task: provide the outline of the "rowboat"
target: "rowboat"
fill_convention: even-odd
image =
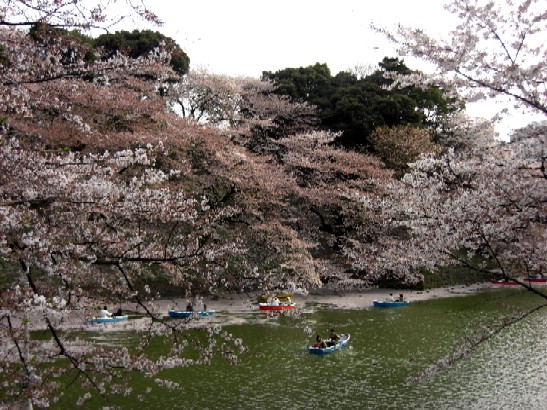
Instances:
[[[128,320],[128,315],[123,315],[121,316],[115,316],[107,317],[93,318],[89,320],[89,323],[114,323]]]
[[[261,296],[259,300],[259,309],[266,311],[278,311],[296,309],[296,304],[290,300],[293,294],[284,293],[276,296]]]
[[[491,283],[495,285],[501,285],[505,286],[518,285],[518,283],[512,280],[500,279],[496,279],[491,281]]]
[[[533,283],[542,283],[547,284],[547,277],[543,276],[539,277],[529,277],[525,279],[525,281]]]
[[[312,345],[308,346],[308,351],[313,354],[320,355],[328,354],[338,350],[348,345],[350,338],[350,334],[340,334],[340,338],[337,342],[333,342],[329,339],[326,340],[327,346],[326,348],[322,348],[318,347],[316,343]]]
[[[518,279],[522,282],[532,284],[532,283],[537,284],[547,284],[547,277],[543,276],[529,276],[524,278]],[[519,285],[519,283],[518,282],[514,280],[501,278],[502,279],[497,279],[491,280],[491,283],[495,285],[509,286],[512,285]]]
[[[373,300],[373,306],[376,307],[400,307],[409,305],[411,303],[408,301],[385,301]]]
[[[281,303],[278,305],[272,304],[265,302],[267,303],[259,303],[259,308],[260,310],[271,311],[276,311],[287,310],[296,309],[296,305],[294,302],[286,303]]]
[[[168,310],[168,316],[174,318],[186,318],[191,317],[194,315],[200,316],[201,317],[210,316],[215,314],[215,310],[195,311],[176,311],[172,309]]]

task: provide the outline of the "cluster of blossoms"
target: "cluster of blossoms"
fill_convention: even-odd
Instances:
[[[2,184],[0,191],[0,256],[20,262],[24,269],[23,283],[16,288],[0,319],[0,336],[10,354],[3,355],[2,363],[7,370],[17,367],[12,348],[24,345],[24,324],[30,320],[33,328],[47,328],[56,335],[56,346],[49,343],[33,343],[29,352],[36,362],[28,373],[37,374],[40,363],[56,358],[59,351],[80,371],[87,373],[93,386],[94,375],[112,373],[112,367],[142,372],[151,376],[167,367],[193,364],[179,355],[185,350],[173,350],[172,355],[156,361],[118,349],[114,352],[84,340],[74,343],[63,340],[56,331],[68,318],[72,324],[84,322],[88,301],[96,299],[99,294],[117,294],[124,300],[140,303],[154,318],[160,317],[145,300],[157,297],[149,291],[139,295],[133,284],[150,263],[171,265],[177,270],[207,256],[211,260],[222,257],[223,250],[208,248],[208,244],[199,237],[208,235],[218,217],[224,215],[226,210],[212,209],[206,197],[194,198],[183,191],[170,189],[170,178],[180,177],[180,170],[161,170],[156,163],[156,157],[167,152],[160,145],[128,150],[86,154],[75,152],[50,152],[31,148],[14,139],[3,136],[1,140],[0,169]],[[158,334],[184,331],[185,327],[159,325],[152,330]],[[56,388],[36,382],[28,385],[24,388],[43,389],[45,397]],[[217,348],[214,344],[202,348],[204,360],[209,360]],[[22,386],[13,384],[14,395]],[[34,395],[35,404],[42,398]],[[34,380],[48,380],[43,376]],[[107,391],[114,393],[112,385]],[[181,280],[175,274],[173,280]]]
[[[492,125],[486,121],[470,121],[458,114],[450,118],[440,138],[444,148],[440,153],[426,155],[411,164],[408,174],[401,181],[390,184],[390,194],[378,201],[369,202],[367,206],[382,209],[385,227],[391,234],[380,238],[378,242],[347,251],[358,267],[375,272],[387,271],[400,276],[419,280],[421,267],[432,269],[439,265],[456,264],[505,277],[546,274],[547,226],[545,219],[546,187],[546,128],[544,123],[527,126],[513,133],[511,143],[503,143],[493,138]],[[469,101],[490,96],[511,97],[516,105],[543,114],[547,114],[547,90],[545,86],[545,60],[547,50],[540,39],[546,29],[547,19],[538,1],[523,0],[494,3],[490,1],[448,1],[447,10],[459,17],[460,22],[448,37],[433,38],[419,29],[399,27],[397,32],[381,31],[398,44],[402,54],[409,54],[428,61],[436,66],[436,72],[427,76],[418,74],[398,79],[412,84],[434,84],[457,91]]]

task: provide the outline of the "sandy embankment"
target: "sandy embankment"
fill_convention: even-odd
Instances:
[[[492,286],[489,282],[467,286],[458,286],[420,291],[412,291],[393,289],[383,289],[375,288],[358,291],[338,291],[326,289],[313,290],[305,296],[296,294],[292,299],[303,312],[313,311],[319,307],[342,309],[363,309],[372,307],[373,300],[384,300],[391,292],[394,296],[403,293],[405,298],[411,302],[444,297],[465,296]],[[229,295],[218,298],[202,298],[208,310],[215,310],[219,314],[198,320],[192,320],[184,324],[190,327],[199,327],[214,324],[226,325],[231,324],[242,324],[248,322],[250,315],[262,313],[257,307],[258,293],[251,294],[237,294]],[[146,317],[144,309],[135,303],[121,305],[122,309],[131,315],[142,314],[143,318],[132,318],[124,322],[104,324],[92,324],[87,321],[98,312],[90,309],[68,316],[64,316],[58,324],[58,328],[65,328],[110,331],[148,328],[150,324],[150,318]],[[184,310],[189,300],[186,298],[159,299],[149,304],[149,309],[158,316],[167,316],[168,309]],[[30,317],[30,328],[34,330],[45,328],[45,322],[40,319],[40,315],[36,314],[36,318]],[[91,304],[90,306],[103,306],[105,301]],[[119,307],[106,304],[112,312]],[[19,322],[21,318],[14,317],[15,322]],[[203,308],[196,305],[196,309]]]
[[[343,292],[326,289],[315,290],[304,296],[296,294],[292,299],[303,312],[315,309],[319,307],[342,309],[363,309],[372,307],[373,300],[382,300],[388,297],[390,293],[398,296],[401,292],[408,301],[414,302],[436,298],[464,296],[472,294],[478,291],[492,287],[491,283],[482,283],[466,286],[458,286],[420,291],[413,291],[393,289],[383,289],[375,288],[358,291],[347,291]],[[190,327],[216,324],[227,325],[242,324],[248,322],[249,315],[264,313],[258,309],[257,304],[259,293],[251,294],[237,294],[229,295],[219,298],[202,298],[208,310],[214,310],[220,314],[187,323]],[[184,310],[189,300],[185,298],[174,298],[154,301],[155,307],[165,316],[170,307],[180,310]],[[138,320],[130,320],[133,328],[145,327],[150,319],[140,319]],[[143,313],[143,309],[135,304],[124,306],[127,311]],[[105,329],[114,330],[121,328],[120,324],[110,324],[105,326]]]
[[[412,302],[443,297],[465,296],[484,289],[490,288],[492,285],[488,283],[482,283],[466,286],[457,286],[445,288],[440,288],[423,291],[415,291],[373,288],[360,291],[350,291],[344,292],[322,289],[311,291],[307,296],[296,294],[292,299],[299,307],[306,308],[306,306],[329,306],[339,309],[361,309],[371,307],[373,300],[383,300],[391,293],[395,295],[403,294],[405,298]],[[218,298],[203,298],[203,301],[208,309],[226,313],[252,313],[258,311],[257,304],[259,293],[252,294],[236,294]],[[175,307],[183,311],[188,302],[187,298],[155,300],[161,311],[167,314],[168,308]],[[134,311],[142,311],[137,305],[127,305],[126,309]]]

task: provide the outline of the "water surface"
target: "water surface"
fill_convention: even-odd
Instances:
[[[222,360],[215,360],[212,365],[169,370],[165,373],[182,386],[179,390],[171,391],[156,387],[144,395],[140,408],[157,409],[183,408],[188,409],[297,409],[343,407],[352,409],[365,408],[430,408],[493,409],[508,408],[547,409],[547,309],[540,310],[482,343],[470,356],[441,371],[433,377],[416,384],[411,379],[449,353],[462,338],[475,334],[485,326],[492,326],[513,315],[520,309],[528,309],[543,303],[541,298],[522,291],[498,290],[465,297],[439,299],[415,303],[403,308],[337,310],[330,307],[309,307],[298,317],[283,316],[273,319],[259,314],[247,316],[246,324],[226,328],[236,337],[242,338],[248,351],[241,356],[240,365],[234,366]],[[333,325],[337,331],[351,334],[350,347],[327,356],[310,355],[304,347],[319,333],[325,336]],[[122,407],[133,408],[137,405],[125,399],[117,403]]]

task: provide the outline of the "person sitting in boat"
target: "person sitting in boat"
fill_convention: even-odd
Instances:
[[[404,297],[402,293],[401,294],[400,293],[397,301],[403,302],[404,301]]]
[[[395,301],[394,297],[392,293],[390,293],[389,296],[388,301]]]
[[[319,342],[320,344],[321,339],[320,335],[317,335],[316,338],[316,340],[312,347],[317,348],[319,347]]]
[[[327,346],[326,342],[324,341],[320,335],[317,335],[315,345],[314,343],[314,347],[319,348],[326,348]]]
[[[336,333],[334,328],[333,327],[330,331],[329,339],[333,342],[335,343],[340,340],[340,336]]]
[[[274,306],[278,306],[280,305],[280,301],[277,297],[273,297],[271,300],[271,305]]]
[[[112,315],[115,316],[123,316],[123,312],[121,308],[121,307]]]
[[[112,314],[108,311],[107,306],[104,306],[103,309],[100,310],[99,314],[99,318],[108,318],[112,317]]]
[[[193,307],[191,303],[188,303],[186,309],[186,311],[191,312],[193,311]]]

